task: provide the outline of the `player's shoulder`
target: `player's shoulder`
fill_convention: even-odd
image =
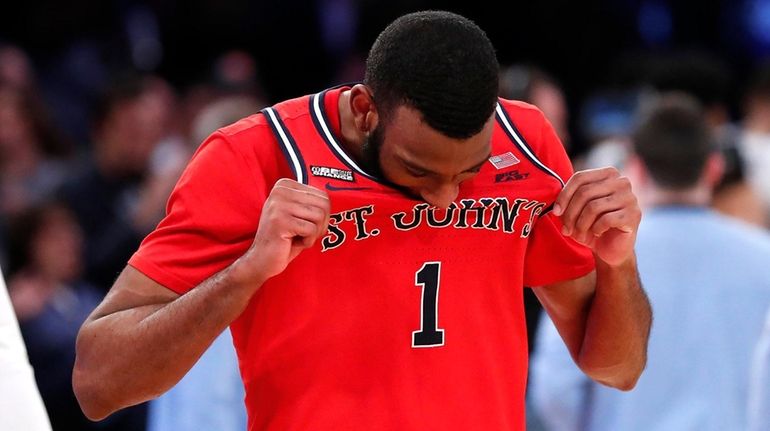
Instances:
[[[280,176],[285,174],[285,159],[280,146],[273,131],[273,127],[264,110],[262,110],[216,130],[201,144],[193,157],[193,160],[199,157],[203,154],[207,154],[207,158],[218,160],[224,162],[235,157],[244,161],[254,169],[260,170],[267,175]],[[279,107],[288,106],[301,112],[302,98],[285,101],[271,107],[277,111]]]
[[[552,153],[559,153],[564,151],[563,146],[556,134],[552,126],[540,109],[534,105],[522,101],[510,100],[499,98],[499,105],[503,112],[497,111],[498,119],[501,127],[508,128],[509,124],[512,129],[508,131],[520,135],[537,156],[549,158]],[[505,119],[501,119],[502,115]]]
[[[526,131],[534,131],[538,133],[547,122],[543,113],[538,107],[532,104],[522,101],[499,98],[499,105],[510,120],[514,123],[515,127],[523,133]]]
[[[252,141],[256,137],[274,137],[269,120],[263,110],[233,123],[218,130],[222,135],[231,140],[247,140]],[[274,105],[269,108],[275,112],[280,120],[285,122],[305,115],[309,115],[308,100],[310,96],[306,96],[285,100]]]
[[[260,166],[276,165],[275,160],[282,156],[267,121],[261,113],[255,113],[214,131],[200,144],[191,160],[191,165],[203,164],[219,164],[226,166],[235,163],[245,163],[255,169]]]
[[[258,112],[241,119],[233,123],[219,129],[215,132],[230,140],[248,139],[250,137],[256,134],[262,134],[269,131],[269,125],[266,118],[261,112]]]

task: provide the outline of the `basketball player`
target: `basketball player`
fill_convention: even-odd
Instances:
[[[218,131],[200,147],[171,196],[167,216],[133,256],[104,301],[80,330],[74,386],[85,414],[97,420],[116,410],[155,397],[174,385],[222,330],[230,324],[245,387],[250,430],[471,430],[523,430],[527,353],[521,286],[532,286],[559,327],[578,365],[595,380],[623,389],[631,389],[644,367],[651,310],[638,281],[633,247],[641,212],[626,180],[609,168],[575,174],[552,128],[534,106],[497,99],[498,67],[493,47],[481,29],[465,18],[446,12],[424,12],[402,16],[383,31],[370,51],[364,84],[332,89],[279,104]]]

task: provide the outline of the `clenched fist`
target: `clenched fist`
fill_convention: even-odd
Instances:
[[[610,265],[617,265],[632,257],[637,230],[641,219],[641,211],[628,179],[621,176],[617,169],[609,167],[576,172],[569,180],[554,203],[553,214],[560,216],[563,226],[562,233],[591,248],[598,257]]]
[[[257,232],[251,247],[237,262],[240,279],[247,282],[261,284],[268,279],[282,272],[287,266],[300,252],[314,244],[316,240],[326,232],[329,219],[330,203],[328,195],[322,190],[287,179],[281,179],[274,186],[268,198],[264,204]]]

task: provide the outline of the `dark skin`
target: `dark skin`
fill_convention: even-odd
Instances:
[[[134,268],[127,265],[107,296],[84,324],[79,334],[73,386],[84,413],[91,419],[99,420],[119,409],[157,397],[178,382],[214,340],[243,311],[251,297],[267,279],[282,272],[290,261],[325,233],[330,209],[328,194],[318,189],[283,178],[277,182],[265,203],[254,242],[242,258],[182,296],[156,283]],[[533,289],[555,322],[577,364],[593,379],[624,390],[632,388],[644,368],[651,310],[638,281],[633,246],[641,214],[627,180],[608,169],[576,173],[556,200],[555,213],[561,216],[568,234],[592,247],[597,258],[597,270],[581,278]],[[357,85],[342,94],[339,103],[343,141],[347,151],[358,160],[363,160],[363,144],[377,126],[384,127],[379,152],[379,169],[387,181],[437,207],[447,207],[457,197],[459,184],[473,177],[489,155],[493,121],[491,117],[480,133],[465,140],[449,139],[422,122],[420,113],[404,105],[397,108],[387,124],[382,124],[371,94],[365,85]]]

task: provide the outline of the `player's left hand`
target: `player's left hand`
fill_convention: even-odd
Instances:
[[[569,180],[555,201],[553,211],[555,216],[560,216],[563,226],[562,233],[591,248],[597,256],[609,265],[619,265],[632,257],[637,232],[641,217],[641,210],[627,178],[621,176],[617,169],[610,167],[576,172]]]

